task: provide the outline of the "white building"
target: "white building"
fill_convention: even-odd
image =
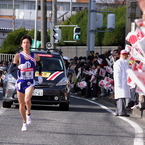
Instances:
[[[34,29],[35,19],[35,8],[36,0],[0,0],[0,46],[1,46],[3,39],[6,38],[7,34],[7,32],[11,31],[15,29],[21,28],[30,29]],[[57,12],[58,22],[64,20],[65,20],[69,17],[74,14],[79,10],[84,10],[82,9],[88,8],[88,4],[89,0],[57,0]],[[96,0],[96,4],[97,10],[101,10],[101,9],[106,7],[108,3],[109,4],[115,4],[113,3],[120,1],[124,1],[122,0]],[[46,0],[46,4],[47,14],[46,13],[47,21],[47,29],[50,29],[51,25],[50,20],[52,9],[52,0]],[[38,25],[37,29],[40,30],[41,30],[41,22],[40,24],[41,18],[41,0],[38,0]]]

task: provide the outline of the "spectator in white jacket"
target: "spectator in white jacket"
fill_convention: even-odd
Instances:
[[[122,116],[129,117],[128,113],[127,115],[126,104],[126,99],[129,99],[131,97],[130,94],[130,88],[128,84],[127,83],[127,74],[126,70],[129,69],[129,65],[127,60],[128,56],[128,52],[126,50],[122,50],[120,53],[120,58],[115,62],[113,68],[114,66],[114,89],[116,104],[116,114],[114,115],[118,116]]]

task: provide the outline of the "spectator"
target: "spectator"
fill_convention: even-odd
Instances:
[[[113,55],[114,61],[118,60],[120,58],[119,53],[119,49],[118,51],[117,49],[113,51]]]
[[[100,67],[99,63],[96,61],[93,63],[94,67],[94,73],[91,77],[90,84],[91,82],[92,94],[92,100],[94,100],[98,99],[99,86],[98,85],[98,78],[99,74],[98,76],[98,71]]]
[[[128,113],[127,115],[126,104],[126,98],[131,98],[130,93],[130,88],[128,84],[127,83],[127,74],[126,70],[129,69],[129,65],[126,59],[128,58],[128,52],[126,50],[122,50],[120,54],[120,58],[114,63],[114,83],[116,84],[114,84],[116,104],[116,116],[124,116],[129,117]]]
[[[67,74],[68,74],[69,68],[70,62],[69,64],[69,60],[68,62],[69,58],[65,56],[63,56],[63,58],[65,65]]]

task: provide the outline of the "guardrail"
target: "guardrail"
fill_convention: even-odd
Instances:
[[[11,59],[12,60],[15,54],[0,54],[0,61],[9,61]]]

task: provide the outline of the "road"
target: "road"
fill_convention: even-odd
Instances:
[[[17,107],[13,107],[9,109],[5,109],[1,108],[0,113],[0,145],[143,145],[144,143],[143,133],[144,128],[136,123],[132,117],[132,120],[125,117],[117,117],[113,115],[113,111],[109,109],[115,109],[110,106],[109,108],[99,103],[94,102],[86,99],[80,98],[71,95],[70,104],[70,111],[60,111],[58,106],[32,106],[32,116],[33,122],[28,128],[27,132],[21,132],[22,120]],[[0,98],[3,96],[0,94]]]

